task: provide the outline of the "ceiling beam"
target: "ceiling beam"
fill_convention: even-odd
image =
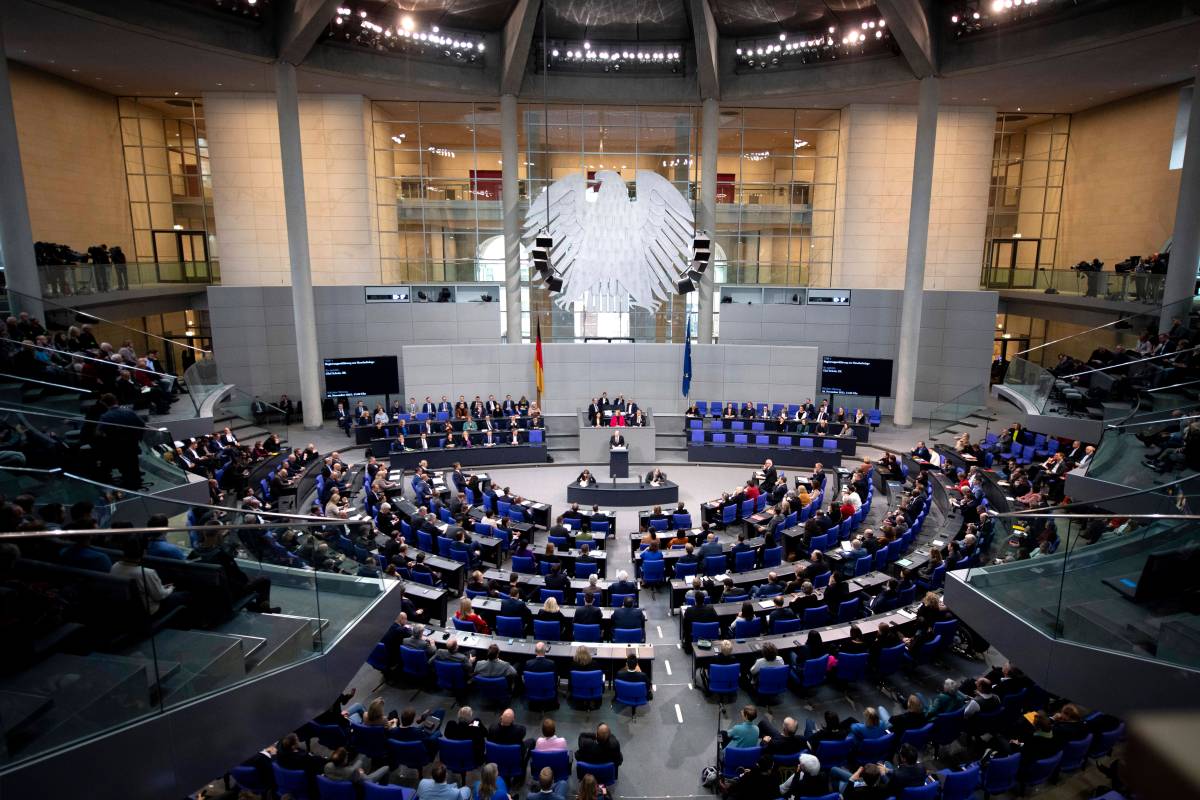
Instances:
[[[277,45],[277,60],[296,65],[302,64],[334,16],[339,5],[339,0],[292,0],[292,2],[282,4],[278,12]]]
[[[926,0],[876,0],[876,5],[914,75],[919,79],[933,75],[939,71],[934,48],[931,13]]]
[[[503,32],[503,51],[500,81],[500,94],[517,95],[520,91],[528,62],[542,0],[519,0],[506,23]]]
[[[687,5],[693,31],[698,77],[701,99],[720,99],[719,35],[708,0],[688,0]]]

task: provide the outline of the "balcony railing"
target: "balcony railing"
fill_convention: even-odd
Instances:
[[[43,293],[49,297],[73,297],[140,289],[157,288],[190,284],[201,285],[220,284],[219,261],[187,261],[182,262],[135,262],[122,265],[106,264],[39,265],[38,269]]]
[[[1156,306],[1161,303],[1164,275],[1144,273],[1083,272],[1066,269],[1022,268],[989,268],[984,271],[983,288],[1024,290],[1078,297],[1086,297],[1118,302],[1133,302]]]
[[[10,585],[37,586],[37,598],[52,598],[46,613],[30,614],[7,632],[0,682],[7,746],[0,749],[0,771],[159,715],[274,672],[324,655],[356,624],[393,581],[351,573],[314,571],[289,549],[314,537],[322,542],[331,531],[349,536],[361,534],[360,523],[274,513],[248,514],[217,507],[193,507],[186,522],[168,527],[108,529],[120,504],[125,519],[148,519],[151,498],[56,470],[0,468],[0,492],[10,499],[29,492],[41,503],[92,503],[95,511],[78,525],[89,529],[30,532],[0,532],[0,542],[19,548],[19,557],[5,569]],[[150,605],[137,588],[150,568],[175,591]],[[138,559],[128,547],[134,539],[153,544],[146,556]],[[189,508],[180,504],[174,513],[183,515]],[[108,564],[123,565],[110,573]]]

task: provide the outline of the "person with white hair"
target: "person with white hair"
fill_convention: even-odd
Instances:
[[[609,590],[610,596],[615,595],[637,595],[638,591],[636,584],[629,580],[629,573],[623,569],[617,571],[614,582],[610,585]]]
[[[780,795],[785,798],[819,797],[829,793],[829,784],[828,775],[822,771],[819,759],[810,753],[805,753],[800,756],[794,773],[785,780],[779,787]]]

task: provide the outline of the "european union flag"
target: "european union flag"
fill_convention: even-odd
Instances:
[[[690,330],[690,315],[686,316],[685,343],[683,354],[682,387],[682,393],[685,398],[690,395],[690,387],[692,376],[692,368]]]

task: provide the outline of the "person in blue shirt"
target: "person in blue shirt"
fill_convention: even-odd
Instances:
[[[101,551],[91,546],[90,537],[84,536],[74,537],[71,544],[61,550],[59,554],[59,561],[66,566],[106,573],[111,572],[112,564],[110,557]]]
[[[186,560],[187,554],[183,549],[165,539],[165,530],[163,533],[153,534],[147,542],[146,555],[161,558],[180,560]],[[166,528],[169,523],[167,516],[162,514],[154,514],[147,521],[147,527],[156,528]]]
[[[726,746],[744,748],[755,747],[759,745],[760,733],[757,721],[757,708],[751,704],[747,704],[741,711],[742,720],[725,732]]]
[[[455,783],[447,782],[447,768],[439,761],[432,766],[431,777],[419,781],[416,794],[417,800],[469,800],[473,794],[470,788],[460,787]]]
[[[498,766],[493,761],[483,765],[480,770],[480,779],[473,784],[472,800],[507,800],[508,796],[506,784],[503,779],[498,773]]]
[[[867,707],[864,711],[864,722],[852,723],[851,732],[856,740],[873,739],[882,737],[888,733],[887,727],[889,715],[886,709],[881,707]]]
[[[555,781],[553,770],[549,767],[543,767],[539,773],[536,791],[531,788],[527,796],[527,800],[566,800],[567,784],[566,780]]]

